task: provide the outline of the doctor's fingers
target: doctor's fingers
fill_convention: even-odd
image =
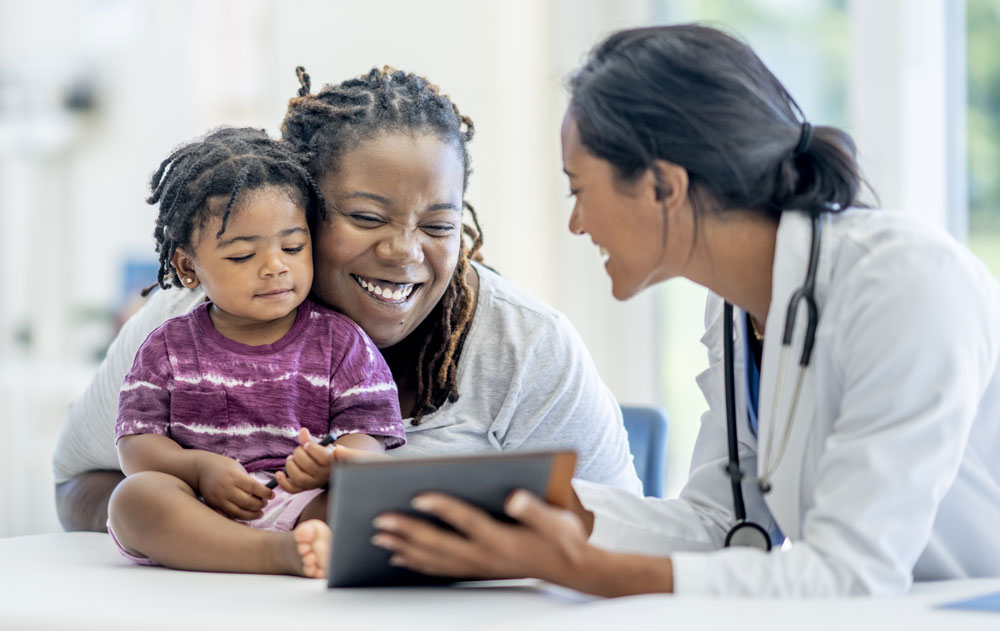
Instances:
[[[411,502],[411,506],[417,510],[438,517],[463,534],[471,538],[493,538],[496,534],[496,529],[503,525],[488,514],[466,502],[451,496],[438,493],[424,493],[414,498]]]
[[[381,516],[374,521],[379,531],[372,539],[372,543],[393,552],[390,563],[428,574],[486,578],[508,578],[499,571],[498,555],[481,542],[473,541],[429,523],[424,520],[394,513]]]
[[[548,504],[530,492],[523,490],[518,490],[510,495],[505,504],[505,511],[508,515],[543,537],[559,541],[563,541],[569,538],[584,541],[588,538],[580,517],[570,510],[562,509]]]
[[[500,522],[487,513],[457,498],[437,493],[424,493],[410,503],[416,509],[435,516],[444,521],[467,538],[456,538],[463,545],[455,547],[453,554],[462,554],[466,560],[475,562],[479,574],[487,574],[494,577],[515,575],[524,576],[519,568],[524,566],[523,555],[528,546],[539,547],[535,544],[541,537],[526,527]],[[409,540],[417,539],[426,532],[432,538],[433,532],[415,528],[412,532],[407,531],[405,537]],[[418,542],[432,545],[433,539]],[[449,540],[441,539],[447,545]]]
[[[549,505],[527,491],[521,490],[510,495],[505,507],[507,513],[519,521],[517,526],[498,521],[483,511],[455,498],[435,493],[427,493],[417,497],[412,503],[414,508],[435,515],[468,537],[468,542],[476,547],[457,548],[478,568],[477,575],[513,577],[560,575],[570,568],[578,567],[587,552],[587,535],[581,519],[574,512]],[[415,539],[422,531],[415,529],[402,535],[407,540]]]

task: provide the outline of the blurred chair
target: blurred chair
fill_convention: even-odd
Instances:
[[[624,424],[627,433],[629,445],[636,471],[643,484],[645,496],[662,497],[668,421],[666,413],[663,409],[653,406],[621,406]]]

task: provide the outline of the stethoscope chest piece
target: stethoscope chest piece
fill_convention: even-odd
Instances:
[[[747,547],[760,549],[764,551],[770,551],[771,547],[770,537],[762,527],[754,522],[746,521],[742,521],[734,526],[727,534],[725,541],[725,547]]]

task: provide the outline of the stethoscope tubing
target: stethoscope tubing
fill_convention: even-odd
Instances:
[[[735,388],[733,336],[733,306],[727,301],[724,306],[724,361],[728,451],[729,459],[727,468],[731,482],[735,516],[741,522],[746,520],[746,514],[744,500],[741,488],[743,474],[740,468],[738,454],[738,436],[735,425]]]
[[[809,260],[804,283],[791,297],[786,314],[776,386],[769,427],[776,430],[774,423],[782,397],[784,380],[799,306],[803,301],[807,308],[807,326],[792,398],[778,450],[772,462],[771,457],[773,452],[774,432],[769,433],[766,450],[762,454],[762,473],[759,478],[745,476],[740,466],[735,404],[735,369],[733,331],[733,306],[727,301],[724,306],[724,367],[727,427],[728,463],[726,469],[731,481],[734,511],[738,523],[727,535],[727,544],[737,529],[748,526],[763,531],[758,525],[747,521],[744,498],[742,492],[742,482],[746,478],[757,483],[761,492],[765,494],[771,491],[770,479],[780,464],[786,451],[806,372],[811,358],[818,321],[818,310],[815,298],[815,288],[818,269],[822,231],[822,218],[820,210],[810,210],[812,233]]]

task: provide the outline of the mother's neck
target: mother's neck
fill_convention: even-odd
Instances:
[[[393,375],[394,379],[401,388],[409,385],[411,381],[415,381],[416,365],[420,351],[427,337],[430,333],[430,328],[434,326],[440,316],[439,312],[440,304],[430,314],[425,320],[404,339],[389,347],[379,348]]]
[[[751,211],[727,210],[703,218],[691,260],[685,274],[689,279],[704,286],[733,304],[747,311],[762,325],[766,322],[771,298],[773,268],[778,224],[773,221]]]

